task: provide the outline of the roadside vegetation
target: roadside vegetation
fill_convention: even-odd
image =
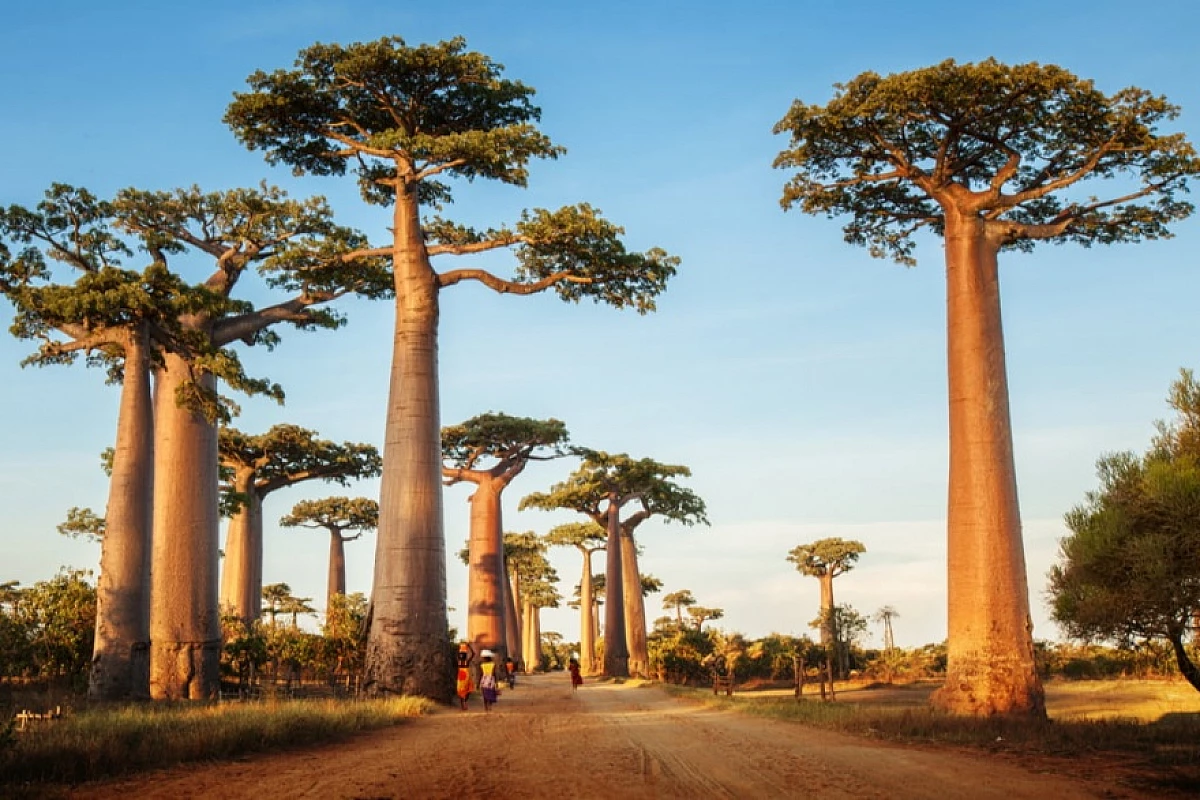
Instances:
[[[168,705],[148,704],[91,708],[50,723],[34,722],[35,730],[21,732],[10,730],[7,740],[0,736],[0,787],[36,783],[76,783],[193,761],[230,758],[250,753],[342,740],[357,732],[395,725],[433,709],[431,701],[412,697],[353,702],[329,700],[270,701],[242,703]]]

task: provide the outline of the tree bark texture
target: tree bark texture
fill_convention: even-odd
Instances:
[[[237,469],[233,483],[234,490],[246,498],[245,502],[230,520],[224,553],[219,600],[221,611],[237,615],[247,626],[260,618],[262,611],[262,579],[263,553],[262,528],[262,500],[254,486],[256,474],[253,468],[246,467]]]
[[[468,594],[467,637],[477,653],[487,648],[496,652],[496,662],[502,665],[507,654],[504,609],[504,587],[506,582],[503,564],[503,544],[496,534],[502,529],[501,514],[501,483],[491,478],[483,478],[477,484],[470,501],[470,528],[468,548]]]
[[[629,675],[636,677],[649,678],[648,664],[649,660],[646,630],[645,607],[635,542],[632,533],[622,533],[622,569],[626,643],[629,657]]]
[[[365,668],[365,688],[370,696],[399,694],[423,696],[439,702],[449,702],[454,692],[454,673],[446,604],[446,560],[442,508],[442,475],[437,364],[438,298],[436,276],[430,265],[422,237],[415,181],[399,185],[393,220],[396,312],[383,461],[380,513]]]
[[[539,649],[536,645],[536,638],[537,634],[535,617],[537,608],[526,601],[523,605],[523,619],[522,630],[524,638],[522,645],[522,659],[525,665],[525,673],[535,672],[540,667],[540,654]]]
[[[595,632],[593,628],[593,594],[591,558],[592,551],[585,546],[580,548],[582,555],[583,565],[580,588],[580,629],[581,633],[580,654],[580,668],[583,675],[594,675],[596,670],[595,647]]]
[[[218,695],[221,634],[218,611],[217,561],[218,547],[217,427],[200,415],[176,404],[176,390],[192,376],[185,363],[177,355],[165,354],[165,366],[157,372],[154,399],[155,414],[153,544],[152,549],[150,627],[150,690],[153,700],[210,699]],[[209,374],[196,377],[211,391],[216,381]]]
[[[1035,668],[1028,591],[1016,481],[1002,328],[997,259],[998,243],[990,240],[980,219],[946,212],[947,311],[949,410],[948,574],[948,660],[946,685],[934,697],[933,704],[955,714],[1045,716],[1043,689]]]
[[[88,687],[88,699],[102,701],[149,698],[149,616],[150,564],[153,488],[153,419],[147,332],[132,331],[125,347],[124,378],[122,386],[108,502],[105,514],[106,526],[101,549],[94,648]]]
[[[340,531],[330,529],[329,565],[328,572],[326,611],[332,607],[333,599],[336,595],[346,595],[346,585],[345,544],[346,540]]]
[[[504,582],[505,626],[505,636],[508,653],[520,655],[522,651],[521,626],[521,616],[518,609],[515,588],[513,583],[516,579],[514,575],[511,580],[506,578]],[[507,567],[505,563],[504,568],[507,576]],[[501,550],[502,557],[503,561],[503,550]]]
[[[826,567],[826,571],[819,576],[820,590],[820,610],[821,614],[820,639],[822,646],[830,647],[835,643],[833,610],[834,606],[833,587],[833,574],[831,568]]]
[[[610,495],[607,514],[605,612],[603,674],[610,677],[629,677],[629,657],[625,629],[625,612],[623,598],[623,577],[622,538],[619,519],[619,501]]]

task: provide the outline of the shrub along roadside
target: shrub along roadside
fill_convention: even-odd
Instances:
[[[28,783],[75,783],[167,766],[187,761],[227,758],[243,754],[344,739],[359,731],[385,727],[428,712],[434,706],[425,699],[408,697],[364,702],[328,701],[296,701],[202,705],[137,705],[89,710],[18,735],[12,747],[0,750],[0,786]]]

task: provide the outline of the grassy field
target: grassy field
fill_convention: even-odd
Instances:
[[[1115,779],[1157,791],[1200,794],[1200,693],[1183,681],[1099,680],[1095,681],[1051,681],[1045,685],[1049,721],[1014,719],[980,719],[953,717],[930,709],[929,696],[940,684],[933,682],[888,685],[837,684],[836,702],[821,702],[817,686],[806,686],[803,702],[795,701],[793,689],[777,686],[739,687],[733,698],[713,695],[710,690],[670,688],[673,693],[696,702],[863,737],[927,745],[967,747],[1013,757],[1031,768],[1041,761],[1047,770],[1120,773]]]
[[[1047,712],[1051,720],[1068,721],[1095,720],[1127,720],[1152,723],[1174,714],[1200,714],[1200,693],[1184,680],[1121,680],[1050,681],[1045,684]],[[837,684],[838,702],[871,704],[882,707],[917,708],[927,705],[930,695],[940,684],[936,682],[920,682],[909,684]],[[744,692],[750,696],[793,698],[793,690],[774,688]],[[805,687],[805,697],[819,697],[819,689],[814,685]]]
[[[47,782],[73,783],[197,760],[226,758],[248,753],[344,739],[358,731],[394,725],[431,710],[432,702],[418,698],[398,698],[386,700],[353,702],[325,700],[272,701],[245,703],[136,705],[88,710],[68,715],[51,723],[33,723],[38,727],[25,732],[11,732],[5,747],[4,731],[0,730],[0,796],[8,796],[4,788]]]

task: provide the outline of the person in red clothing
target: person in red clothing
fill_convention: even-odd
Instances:
[[[461,709],[466,710],[469,697],[474,688],[474,683],[471,676],[470,665],[475,655],[473,649],[467,641],[460,643],[456,656],[457,660],[456,693],[459,699]]]
[[[568,670],[570,674],[572,689],[574,692],[583,682],[578,661],[573,657],[569,661]]]

